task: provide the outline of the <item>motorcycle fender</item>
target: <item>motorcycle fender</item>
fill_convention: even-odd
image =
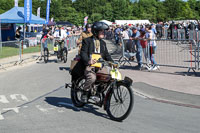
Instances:
[[[128,87],[132,86],[133,80],[131,78],[127,77],[125,77],[124,80],[120,81],[121,82],[122,82],[128,86]]]

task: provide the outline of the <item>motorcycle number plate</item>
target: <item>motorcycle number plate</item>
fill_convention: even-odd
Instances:
[[[58,51],[58,46],[55,46],[54,49],[54,51]]]

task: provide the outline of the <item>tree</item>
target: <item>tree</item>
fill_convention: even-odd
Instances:
[[[9,10],[14,7],[14,1],[12,0],[1,0],[0,3],[0,14],[1,14]]]
[[[178,19],[195,19],[196,18],[196,14],[195,13],[190,7],[189,3],[185,2],[181,4],[183,4],[181,7],[182,12],[178,12],[177,20]]]
[[[55,21],[68,21],[77,25],[83,24],[84,17],[89,16],[88,22],[90,23],[104,19],[111,21],[114,21],[118,19],[128,20],[143,19],[147,19],[154,22],[161,21],[166,21],[176,19],[196,19],[200,18],[200,0],[190,0],[186,1],[180,0],[74,0],[76,1],[68,0],[51,0],[50,14],[50,18],[53,17]],[[44,18],[46,17],[46,0],[32,0],[32,8],[33,14],[37,14],[37,8],[41,6],[41,17]],[[14,6],[14,0],[0,0],[0,13],[3,13],[10,9]],[[19,0],[19,6],[22,7],[24,6],[24,0]]]
[[[168,19],[173,19],[178,18],[179,11],[180,12],[182,12],[181,8],[182,9],[181,5],[182,7],[182,2],[184,1],[178,0],[165,0],[164,3],[163,3],[166,8],[166,10],[165,8],[166,14]]]

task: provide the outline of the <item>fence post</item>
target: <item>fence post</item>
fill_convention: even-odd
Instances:
[[[43,51],[42,44],[42,40],[43,40],[42,38],[40,42],[40,46],[41,52],[40,50],[41,54],[41,60],[42,58],[42,49]]]
[[[73,38],[72,49],[74,49],[75,37],[73,34]]]
[[[195,53],[194,57],[195,55],[195,68],[197,71],[197,62],[196,57],[197,59],[197,53],[196,48],[198,44],[197,45],[195,40],[194,39],[194,44],[195,48],[194,53]],[[191,65],[192,63],[192,58],[191,60]],[[191,46],[192,48],[192,43]],[[193,47],[192,50],[193,52]]]
[[[125,50],[124,41],[122,37],[121,36],[122,48],[122,57],[126,56],[125,55],[125,52],[124,54]]]
[[[73,45],[73,49],[75,49],[76,36],[74,34],[74,40],[73,38],[74,42]]]
[[[2,53],[2,41],[0,39],[0,53]]]
[[[19,60],[21,63],[22,59],[21,55],[22,53],[22,48],[21,50],[22,45],[22,41],[21,39],[19,46]]]
[[[69,39],[69,45],[68,46],[71,51],[71,49],[72,37],[72,35]]]
[[[198,45],[197,48],[198,46],[197,51],[198,53],[197,54],[198,58],[197,56],[198,67],[198,71],[200,68],[199,64],[200,66],[199,54],[199,48],[200,44],[199,46],[200,41],[198,41]]]

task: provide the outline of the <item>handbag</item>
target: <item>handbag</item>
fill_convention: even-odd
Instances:
[[[80,60],[80,56],[79,55],[75,55],[77,56],[72,60],[71,59],[70,70],[72,71],[76,65]]]

